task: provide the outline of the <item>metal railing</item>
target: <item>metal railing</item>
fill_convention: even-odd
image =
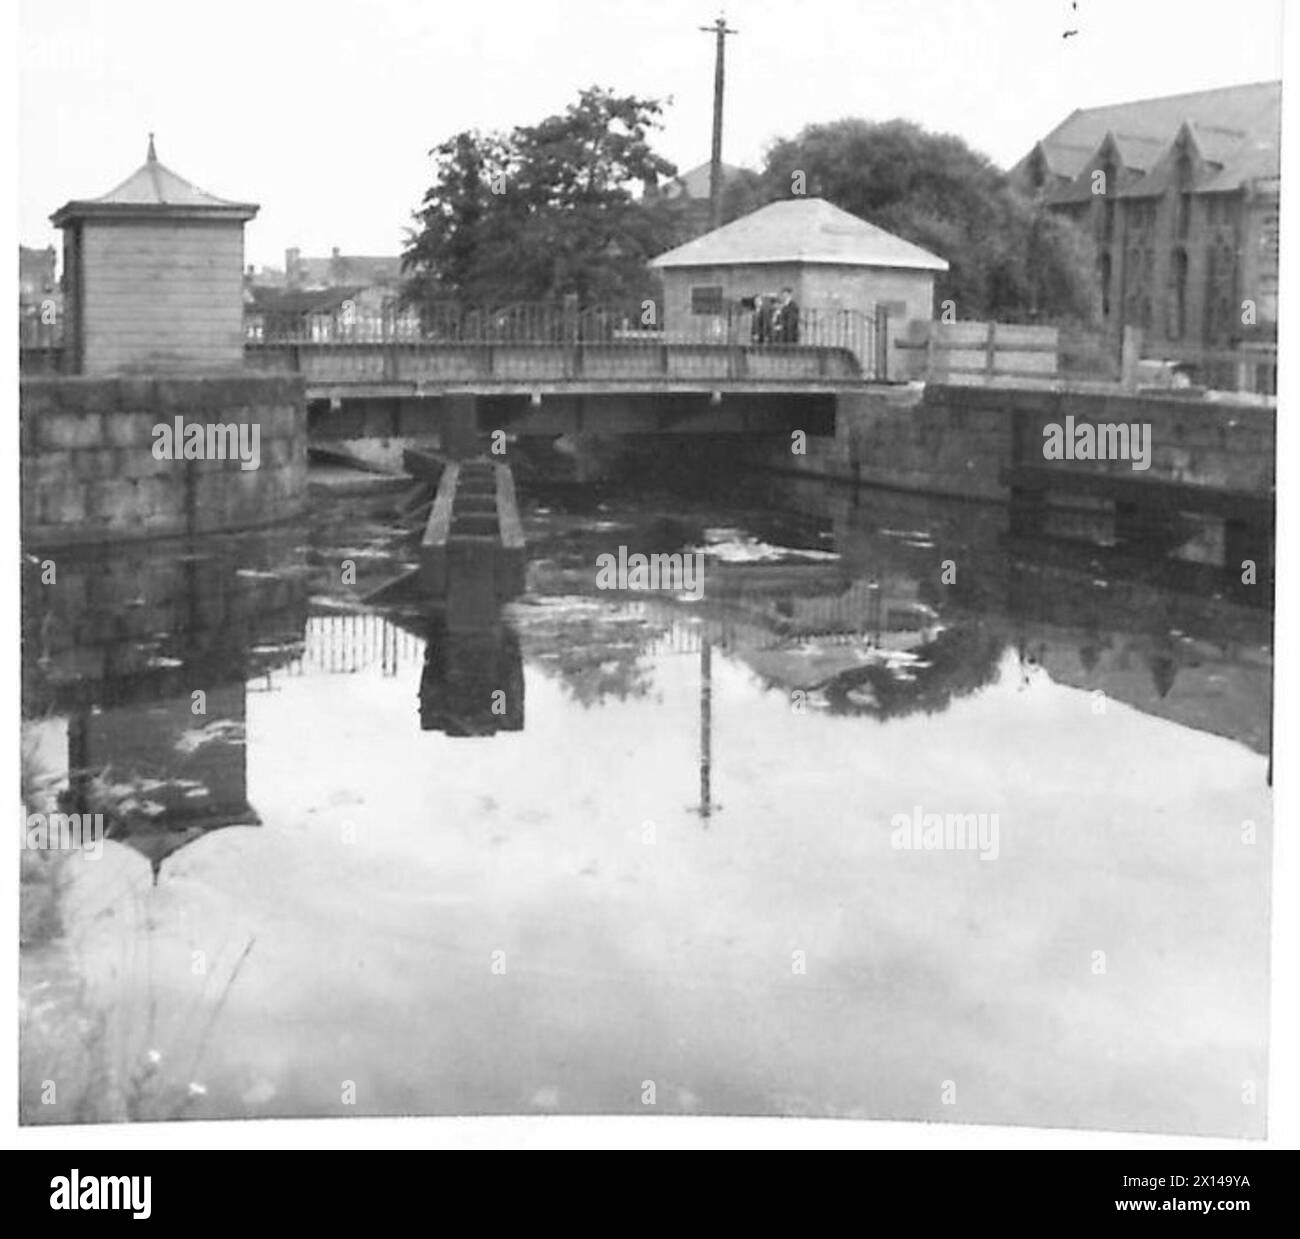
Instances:
[[[312,371],[324,381],[369,381],[413,377],[520,378],[640,377],[714,377],[736,379],[844,380],[884,377],[877,346],[880,338],[874,317],[857,310],[817,307],[800,308],[797,330],[778,340],[762,338],[753,311],[734,304],[716,314],[685,315],[666,329],[642,303],[585,307],[550,303],[519,303],[490,309],[450,304],[368,313],[353,310],[299,315],[261,314],[248,309],[245,315],[245,361],[252,369]],[[62,333],[58,325],[20,324],[21,371],[27,374],[59,372]]]
[[[836,307],[800,308],[797,331],[781,339],[764,339],[753,310],[732,304],[715,313],[684,316],[666,330],[653,303],[576,307],[553,303],[519,303],[498,307],[480,307],[442,303],[416,309],[364,313],[348,310],[292,316],[249,313],[246,317],[246,337],[250,343],[463,343],[539,345],[640,343],[651,346],[667,343],[739,345],[773,348],[796,346],[847,349],[864,358],[874,351],[875,325],[873,317],[861,311]]]

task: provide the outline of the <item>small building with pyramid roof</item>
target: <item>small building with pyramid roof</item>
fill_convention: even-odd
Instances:
[[[934,277],[948,269],[947,261],[819,198],[797,197],[772,203],[654,258],[650,265],[661,273],[664,286],[664,327],[669,332],[698,332],[699,319],[710,316],[724,320],[757,294],[773,294],[788,286],[802,309],[815,312],[854,311],[874,318],[881,309],[887,310],[893,336],[906,321],[932,318]]]
[[[64,233],[64,290],[65,296],[64,369],[72,373],[92,374],[190,372],[240,368],[243,358],[243,227],[259,210],[255,204],[225,200],[203,191],[160,163],[151,134],[145,163],[117,187],[99,198],[69,201],[50,217]]]

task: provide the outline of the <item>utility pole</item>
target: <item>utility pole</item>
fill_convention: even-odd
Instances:
[[[715,229],[721,225],[722,191],[722,169],[721,165],[723,105],[725,74],[725,40],[727,35],[740,33],[728,28],[724,16],[719,16],[711,26],[698,28],[704,32],[714,33],[716,38],[714,100],[710,179],[711,227]]]

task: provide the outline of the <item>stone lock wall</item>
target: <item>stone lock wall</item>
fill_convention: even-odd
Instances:
[[[307,495],[307,432],[304,388],[300,377],[233,374],[196,377],[25,377],[20,384],[22,531],[26,547],[219,532],[264,526],[302,513]],[[241,468],[241,459],[158,459],[154,453],[156,425],[174,427],[177,416],[189,426],[208,425],[245,426],[246,443],[257,426],[259,463],[256,469]],[[183,444],[174,444],[178,458]]]
[[[746,449],[750,462],[762,467],[926,494],[1002,502],[1010,496],[1000,472],[1020,457],[1025,464],[1042,463],[1043,426],[1073,417],[1076,423],[1149,423],[1152,449],[1149,469],[1137,477],[1267,495],[1274,485],[1276,410],[1262,405],[1142,394],[931,384],[924,387],[874,388],[838,396],[834,436],[808,436],[806,456],[793,456],[787,443],[755,442]],[[1082,468],[1131,472],[1129,462],[1090,462]]]

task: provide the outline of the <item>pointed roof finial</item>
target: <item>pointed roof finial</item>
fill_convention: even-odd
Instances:
[[[157,161],[154,139],[154,132],[150,130],[149,137],[149,141],[147,155],[147,161],[152,163]]]

